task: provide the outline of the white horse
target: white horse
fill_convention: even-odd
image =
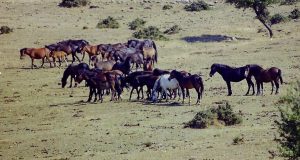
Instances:
[[[152,101],[156,101],[158,97],[158,89],[161,88],[162,90],[161,99],[163,95],[163,92],[166,96],[166,101],[168,100],[168,96],[167,91],[168,91],[167,89],[173,90],[178,89],[179,91],[178,93],[179,97],[179,101],[182,93],[182,90],[180,86],[178,81],[175,78],[170,80],[168,79],[170,76],[170,74],[166,74],[161,76],[156,80],[156,81],[153,88],[152,92],[151,96],[152,95],[151,99]]]

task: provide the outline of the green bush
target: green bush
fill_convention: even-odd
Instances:
[[[279,141],[281,146],[280,147],[280,151],[282,155],[282,156],[287,157],[290,159],[296,159],[300,157],[300,82],[298,81],[292,88],[288,93],[287,95],[281,98],[280,102],[282,102],[285,107],[279,108],[281,121],[275,121],[278,126],[281,139]]]
[[[300,13],[299,9],[295,9],[290,13],[289,18],[294,19],[298,19],[300,17]]]
[[[183,30],[177,25],[175,25],[173,26],[165,31],[164,30],[164,34],[174,34],[179,33],[180,30]]]
[[[240,116],[233,112],[232,108],[231,107],[228,102],[224,102],[226,103],[219,104],[218,107],[203,111],[198,112],[192,120],[184,124],[184,127],[187,128],[187,127],[192,128],[198,128],[203,129],[201,128],[206,128],[211,125],[215,124],[216,121],[220,121],[225,123],[226,126],[238,124],[242,123],[242,119]]]
[[[146,22],[147,21],[145,21],[142,19],[138,18],[129,23],[129,28],[132,30],[140,29],[143,28]]]
[[[233,143],[231,144],[235,145],[242,144],[244,143],[244,137],[245,136],[242,135],[238,136],[233,139]]]
[[[101,21],[97,24],[97,28],[119,28],[120,26],[116,19],[113,19],[115,18],[108,16],[110,17],[108,17],[105,19]]]
[[[133,33],[133,37],[139,39],[144,39],[161,40],[168,40],[158,28],[154,26],[150,26],[148,27]]]
[[[209,126],[214,124],[214,119],[216,119],[215,114],[210,111],[212,110],[205,110],[207,111],[202,111],[198,112],[192,120],[188,122],[183,126],[186,128],[200,128],[198,129],[207,128]]]
[[[14,31],[12,30],[14,29],[7,27],[9,26],[1,26],[0,30],[0,34],[7,34]]]
[[[184,9],[187,11],[192,11],[190,12],[195,11],[207,10],[211,9],[210,7],[206,2],[202,1],[196,1],[198,2],[194,2],[190,4],[185,6]]]
[[[238,115],[233,112],[231,105],[227,102],[223,103],[225,104],[220,104],[217,108],[213,109],[212,108],[212,112],[217,114],[218,120],[224,121],[225,125],[229,126],[231,125],[240,124],[242,122],[242,118]]]
[[[173,8],[173,6],[171,5],[165,5],[161,8],[164,10],[168,10]]]
[[[285,22],[289,19],[288,18],[280,14],[277,14],[273,15],[270,19],[270,21],[272,25],[274,24],[283,23],[281,22]]]
[[[282,0],[281,4],[284,5],[292,5],[298,2],[300,2],[300,0]]]
[[[58,5],[61,7],[65,7],[69,8],[74,7],[86,6],[86,5],[90,4],[90,0],[62,0],[62,2]]]

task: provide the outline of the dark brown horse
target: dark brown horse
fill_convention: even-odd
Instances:
[[[263,83],[267,83],[271,82],[272,88],[271,94],[273,94],[274,86],[275,83],[276,89],[275,94],[278,94],[279,84],[279,80],[282,85],[283,82],[282,77],[282,73],[280,69],[276,67],[272,67],[267,69],[263,69],[261,66],[251,64],[253,65],[248,65],[250,68],[249,77],[254,76],[257,86],[257,95],[263,95]]]
[[[45,59],[45,57],[50,64],[50,67],[52,67],[52,66],[51,62],[49,58],[50,56],[50,50],[46,48],[24,48],[20,50],[20,59],[23,59],[25,55],[28,55],[31,59],[31,68],[32,70],[35,65],[34,64],[34,59],[42,59],[42,63],[41,67],[43,67]]]
[[[71,76],[70,83],[69,89],[70,88],[72,87],[72,82],[73,78],[75,80],[75,77],[79,75],[79,71],[80,72],[87,70],[90,70],[89,65],[85,63],[81,63],[77,65],[76,64],[72,64],[67,67],[64,72],[61,81],[62,88],[64,88],[66,86],[68,77]],[[75,88],[77,85],[77,84],[75,81]]]
[[[202,97],[204,89],[203,81],[201,77],[199,75],[193,74],[195,75],[185,76],[181,73],[183,72],[181,72],[174,70],[172,71],[171,71],[169,79],[170,80],[174,78],[178,81],[183,93],[183,102],[181,103],[184,103],[185,93],[184,94],[184,89],[190,89],[195,88],[196,91],[198,96],[196,104],[200,103],[200,100]],[[189,105],[190,103],[190,95],[189,97]]]

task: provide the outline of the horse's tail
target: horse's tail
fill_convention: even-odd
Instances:
[[[196,79],[199,83],[200,87],[200,91],[201,97],[202,97],[204,90],[204,86],[202,78],[198,75],[196,78]]]
[[[156,45],[154,41],[153,42],[153,47],[155,50],[155,54],[154,59],[157,64],[158,58],[158,54]]]
[[[282,84],[283,84],[282,73],[280,69],[278,69],[278,76],[281,83]]]

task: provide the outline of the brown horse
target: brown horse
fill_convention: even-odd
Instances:
[[[172,71],[171,71],[169,79],[170,80],[174,78],[178,81],[183,93],[183,102],[181,103],[184,103],[185,93],[184,94],[184,89],[190,89],[195,88],[196,91],[198,96],[196,104],[197,104],[201,101],[200,100],[202,97],[204,89],[204,87],[202,79],[199,75],[195,75],[197,74],[186,76],[182,74],[184,73],[174,70]],[[190,95],[189,97],[189,105],[190,103]]]
[[[153,64],[151,60],[146,60],[145,62],[144,60],[143,69],[145,71],[153,71]]]
[[[94,67],[99,69],[103,71],[110,71],[114,68],[113,67],[116,63],[116,61],[112,60],[105,61],[101,61],[96,57],[98,56],[93,56],[91,57],[92,65],[94,65]]]
[[[278,94],[279,84],[279,80],[282,85],[283,82],[282,77],[282,73],[280,69],[276,67],[270,67],[272,68],[265,69],[261,69],[260,71],[255,77],[257,85],[257,95],[263,95],[263,83],[266,83],[271,82],[272,88],[271,94],[273,94],[274,86],[275,83],[276,89],[275,94]]]
[[[68,66],[67,57],[66,59],[67,55],[65,52],[61,51],[53,51],[49,54],[51,55],[49,56],[53,58],[53,62],[55,67],[57,66],[56,61],[57,58],[59,61],[59,66],[61,66],[61,61],[63,60],[66,64],[66,66]]]
[[[25,55],[28,55],[31,59],[32,62],[31,69],[33,69],[34,63],[34,59],[42,59],[42,63],[41,67],[43,67],[45,58],[47,59],[50,64],[50,67],[52,67],[52,65],[50,59],[49,60],[50,54],[50,50],[46,48],[24,48],[20,50],[20,59],[23,59]]]
[[[143,52],[144,60],[150,60],[154,65],[154,61],[157,62],[157,60],[156,55],[157,57],[155,49],[151,47],[143,47]]]
[[[90,66],[91,58],[91,57],[99,54],[98,50],[98,46],[86,45],[86,47],[85,45],[81,51],[83,52],[81,52],[83,56],[82,59],[83,62],[85,55],[85,51],[89,56],[89,64]]]

